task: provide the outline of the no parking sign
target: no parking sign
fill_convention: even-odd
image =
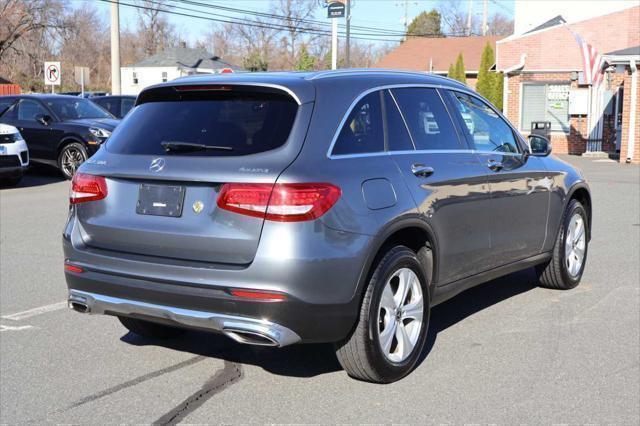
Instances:
[[[44,62],[44,75],[45,85],[61,85],[61,71],[60,62]]]

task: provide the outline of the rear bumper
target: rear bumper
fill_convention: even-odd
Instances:
[[[154,304],[74,290],[70,290],[68,302],[71,308],[81,313],[118,315],[148,319],[162,320],[171,324],[212,331],[221,332],[241,343],[283,347],[300,341],[300,337],[296,333],[285,327],[269,321],[173,307]]]
[[[168,259],[162,263],[156,258],[96,249],[85,245],[72,212],[63,236],[63,246],[66,260],[84,269],[81,273],[65,271],[67,285],[71,293],[79,292],[125,300],[129,302],[156,305],[169,309],[186,310],[204,313],[210,317],[218,315],[244,318],[248,321],[269,322],[289,330],[305,342],[336,342],[347,336],[354,325],[358,315],[360,298],[357,289],[370,241],[370,237],[353,234],[339,234],[329,229],[319,232],[320,224],[305,224],[315,229],[314,233],[299,231],[316,239],[305,244],[292,244],[291,250],[275,250],[264,241],[274,241],[273,233],[278,234],[278,229],[269,229],[281,225],[273,223],[266,224],[258,251],[253,262],[245,267],[219,267],[191,264]],[[231,295],[231,289],[246,289],[278,292],[286,294],[286,301],[268,301],[242,298]],[[146,319],[166,323],[166,314],[154,315],[155,311],[146,313]],[[189,322],[177,322],[177,326],[203,328],[216,331],[216,327],[200,327]],[[127,316],[126,312],[108,310],[107,314]]]

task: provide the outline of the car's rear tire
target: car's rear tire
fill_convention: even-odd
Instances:
[[[338,360],[347,373],[352,377],[366,381],[380,383],[388,383],[396,381],[407,375],[415,366],[420,356],[426,340],[430,310],[429,282],[415,252],[404,246],[396,246],[389,250],[378,263],[368,284],[362,304],[357,325],[348,338],[336,344],[336,352]],[[426,275],[430,277],[431,271]]]
[[[587,213],[580,202],[574,199],[569,202],[565,211],[562,224],[555,241],[552,258],[549,262],[536,267],[541,287],[556,289],[572,289],[579,284],[584,270],[587,258],[589,235],[589,230]]]
[[[129,317],[123,317],[119,316],[118,318],[124,327],[128,329],[131,332],[140,336],[155,339],[167,339],[177,337],[184,333],[184,329],[177,328]]]
[[[87,160],[88,156],[86,149],[80,142],[71,142],[63,147],[58,157],[58,167],[64,178],[71,180],[77,169],[83,162]]]

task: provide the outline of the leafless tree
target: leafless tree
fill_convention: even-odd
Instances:
[[[297,50],[299,42],[304,37],[304,43],[308,44],[314,40],[314,35],[304,35],[305,30],[316,27],[310,23],[305,21],[312,20],[314,16],[318,4],[316,0],[278,0],[272,8],[272,14],[286,17],[276,22],[277,24],[285,26],[284,35],[281,39],[281,42],[288,53],[288,66],[292,68],[296,61]]]
[[[164,12],[170,10],[168,0],[137,0],[138,7],[139,34],[143,41],[143,49],[146,56],[150,56],[166,48],[177,44],[177,37],[174,26],[169,22]]]
[[[69,24],[63,13],[67,5],[66,0],[0,0],[0,60],[9,49],[15,49],[15,45],[18,40],[35,32],[46,32],[51,36],[55,36],[60,32],[65,30]]]
[[[506,36],[513,34],[514,28],[514,21],[510,18],[500,13],[495,13],[489,18],[488,23],[488,30],[487,35],[491,35]]]

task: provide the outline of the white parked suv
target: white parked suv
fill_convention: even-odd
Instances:
[[[0,185],[14,185],[18,183],[22,177],[29,163],[29,154],[27,145],[16,127],[4,124],[0,124]]]

